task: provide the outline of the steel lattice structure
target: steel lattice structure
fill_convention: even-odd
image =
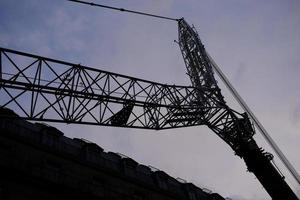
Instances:
[[[255,131],[247,115],[238,113],[228,107],[214,77],[212,64],[196,31],[186,23],[184,19],[179,19],[178,23],[179,37],[178,42],[193,86],[181,86],[162,84],[92,68],[80,65],[3,48],[0,48],[0,107],[12,108],[24,119],[30,120],[85,124],[150,129],[165,129],[201,125],[207,125],[233,149],[237,155],[244,159],[249,171],[254,173],[273,199],[298,199],[271,162],[273,156],[260,149],[253,138]],[[15,117],[12,115],[2,115],[1,117]]]
[[[285,181],[283,176],[278,172],[276,168],[271,162],[273,158],[272,154],[266,152],[257,145],[253,137],[255,131],[246,113],[244,114],[239,114],[235,112],[227,106],[215,79],[213,73],[213,63],[209,58],[201,41],[196,31],[186,23],[184,19],[178,20],[179,37],[179,41],[178,41],[186,66],[188,74],[189,75],[193,86],[196,88],[210,89],[209,100],[200,92],[197,91],[196,95],[199,101],[202,102],[201,106],[212,105],[218,105],[217,113],[215,113],[215,119],[209,119],[205,124],[227,143],[228,143],[238,156],[240,156],[245,162],[250,172],[254,173],[257,178],[261,183],[273,199],[285,199],[296,200],[298,199],[294,193]]]
[[[79,65],[7,49],[0,48],[2,74],[0,96],[5,97],[1,101],[1,107],[11,107],[19,109],[21,117],[28,120],[48,121],[59,122],[89,124],[109,126],[130,127],[152,129],[164,129],[209,124],[216,130],[221,130],[232,127],[233,121],[232,117],[237,118],[237,115],[225,105],[225,101],[220,101],[218,97],[214,95],[216,90],[206,87],[194,87],[170,85],[162,84],[86,67]],[[230,134],[220,134],[222,138],[232,145],[232,141]]]
[[[205,107],[212,107],[214,104],[217,108],[211,114],[215,117],[208,118],[207,125],[219,136],[226,142],[238,153],[241,144],[241,140],[247,140],[251,139],[255,132],[253,127],[246,113],[244,114],[239,114],[228,107],[214,77],[212,65],[207,55],[203,45],[196,31],[191,27],[183,19],[179,21],[178,31],[179,35],[179,41],[178,41],[187,70],[187,74],[189,75],[192,85],[196,88],[208,89],[210,93],[208,98],[200,92],[196,94],[198,101]],[[242,130],[239,126],[247,130]]]
[[[2,107],[16,107],[21,111],[20,114],[22,118],[30,120],[35,120],[89,124],[155,129],[159,129],[198,125],[204,122],[194,117],[181,114],[190,112],[195,113],[203,109],[195,106],[195,88],[191,87],[165,85],[105,71],[90,68],[75,64],[1,48],[1,104]],[[22,64],[18,64],[18,60],[22,60]]]
[[[210,88],[205,89],[185,86],[167,85],[139,79],[127,76],[86,67],[76,64],[52,59],[7,49],[0,48],[1,64],[1,81],[0,83],[1,107],[13,108],[19,111],[20,116],[25,119],[30,120],[88,124],[112,126],[142,128],[151,129],[162,129],[191,126],[205,124],[208,119],[212,118],[217,114],[219,109],[217,104],[207,105],[202,105],[196,95],[201,93],[205,98],[210,99]]]
[[[215,130],[220,132],[220,136],[233,147],[233,141],[231,133],[221,134],[222,130],[233,127],[233,118],[237,119],[239,114],[234,112],[226,106],[225,102],[215,95],[216,89],[209,87],[198,87],[167,85],[87,67],[76,64],[7,49],[0,48],[1,64],[1,88],[0,92],[1,98],[1,107],[18,109],[21,117],[28,120],[46,121],[85,124],[153,129],[164,129],[209,124]]]

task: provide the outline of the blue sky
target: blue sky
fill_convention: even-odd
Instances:
[[[94,0],[94,2],[178,18],[183,17],[196,28],[206,48],[245,100],[298,171],[300,171],[299,147],[300,141],[300,92],[299,88],[300,82],[300,2],[296,0],[243,0],[200,0],[150,0],[146,1],[128,0]],[[185,67],[177,44],[173,42],[177,37],[177,23],[84,6],[61,0],[0,0],[0,46],[82,64],[97,68],[164,83],[186,85],[191,85],[185,73]],[[194,183],[201,187],[206,187],[223,195],[236,199],[268,199],[267,195],[253,175],[247,173],[243,161],[234,155],[230,148],[206,127],[198,127],[158,132],[127,129],[54,124],[69,136],[85,138],[95,142],[108,151],[122,152],[142,163],[153,165],[167,172],[174,177],[178,176]],[[221,88],[229,104],[238,110],[240,109],[220,82]],[[269,148],[258,133],[256,139],[260,145],[269,150]],[[300,187],[291,181],[293,187],[299,191]]]

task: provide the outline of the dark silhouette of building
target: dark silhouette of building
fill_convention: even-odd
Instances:
[[[225,200],[219,194],[206,192],[191,183],[184,183],[177,180],[162,171],[154,170],[147,166],[139,164],[131,158],[123,157],[118,154],[111,152],[104,152],[102,148],[95,144],[81,139],[65,137],[63,133],[55,128],[42,123],[33,123],[20,119],[10,119],[9,116],[16,115],[13,111],[1,108],[0,111],[0,147],[0,200],[4,199],[13,200],[53,200],[68,199],[77,200],[81,199],[96,200],[190,200]]]

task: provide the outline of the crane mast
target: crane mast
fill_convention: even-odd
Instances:
[[[252,171],[273,199],[284,199],[293,200],[297,198],[282,176],[271,163],[273,156],[258,146],[253,138],[255,131],[246,113],[239,113],[233,110],[227,105],[215,80],[211,62],[199,37],[195,30],[186,23],[184,19],[178,20],[179,34],[178,42],[187,68],[187,72],[192,82],[192,86],[184,86],[163,84],[105,71],[77,64],[17,51],[0,47],[0,107],[16,110],[20,118],[35,121],[44,121],[122,127],[134,128],[153,129],[157,130],[193,126],[206,125],[230,146],[238,156],[244,160],[250,172]],[[2,118],[13,117],[15,116],[2,114]]]
[[[178,22],[179,36],[178,42],[186,65],[187,71],[192,83],[195,88],[210,88],[211,90],[210,98],[206,99],[200,94],[196,94],[200,102],[204,102],[208,104],[217,104],[219,113],[216,113],[214,118],[209,118],[206,124],[212,130],[227,143],[228,143],[237,155],[243,159],[246,164],[249,171],[253,173],[261,183],[272,198],[273,199],[298,199],[294,193],[285,181],[283,176],[279,173],[275,167],[271,162],[273,155],[265,151],[257,145],[253,137],[255,131],[246,113],[242,114],[239,114],[228,107],[221,93],[213,74],[212,64],[198,35],[194,28],[188,25],[184,19],[180,19]]]

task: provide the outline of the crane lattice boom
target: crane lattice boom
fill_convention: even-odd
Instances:
[[[61,122],[126,127],[153,129],[162,129],[192,126],[204,124],[209,119],[214,117],[219,111],[219,104],[201,104],[195,94],[200,94],[209,100],[210,89],[171,85],[162,84],[104,71],[62,61],[2,48],[0,48],[1,70],[0,94],[3,98],[1,100],[1,107],[10,107],[19,110],[20,117],[31,120]]]
[[[285,181],[283,176],[278,172],[276,168],[271,162],[273,158],[272,154],[266,152],[257,145],[253,137],[255,131],[246,113],[239,118],[236,113],[227,106],[215,79],[213,75],[213,66],[214,64],[210,59],[196,31],[185,22],[184,18],[178,21],[179,27],[179,43],[185,64],[193,86],[197,88],[211,88],[211,94],[208,96],[212,98],[206,99],[201,93],[197,94],[198,101],[208,104],[213,101],[220,102],[222,113],[217,115],[219,121],[228,121],[231,123],[227,123],[222,126],[216,126],[215,122],[210,120],[207,123],[208,127],[210,128],[219,136],[232,147],[236,154],[244,160],[250,172],[254,173],[257,178],[261,183],[269,194],[274,199],[285,199],[296,200],[298,199],[294,193]]]
[[[297,198],[284,180],[284,178],[271,163],[273,156],[259,148],[253,137],[255,131],[246,113],[241,114],[228,107],[214,77],[211,61],[196,31],[186,23],[184,19],[178,20],[179,34],[178,42],[193,86],[183,86],[162,84],[92,68],[80,65],[3,48],[0,48],[0,108],[8,107],[18,111],[21,118],[29,120],[87,124],[123,127],[153,129],[163,129],[202,125],[206,125],[211,129],[231,147],[237,155],[243,158],[250,172],[253,172],[273,199],[284,199],[293,200]],[[13,117],[13,115],[6,116],[1,117]]]

